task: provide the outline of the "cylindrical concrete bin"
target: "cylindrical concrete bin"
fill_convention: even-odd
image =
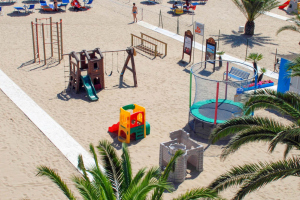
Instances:
[[[239,28],[239,32],[244,32],[244,26],[240,26]]]

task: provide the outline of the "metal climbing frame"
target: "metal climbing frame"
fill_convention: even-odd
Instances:
[[[34,63],[37,62],[37,58],[40,64],[41,58],[41,56],[39,42],[39,37],[43,37],[42,38],[44,59],[44,64],[47,65],[46,45],[50,43],[51,49],[51,58],[53,58],[56,53],[58,57],[58,61],[60,64],[63,57],[63,45],[62,24],[62,20],[61,18],[59,22],[52,22],[52,17],[48,18],[44,18],[38,19],[36,18],[35,22],[31,22],[32,33],[33,49],[34,59]],[[49,34],[44,30],[48,27],[50,37],[50,41],[46,41],[45,33]],[[41,31],[41,35],[39,36],[39,31]],[[41,22],[46,21],[46,24]]]

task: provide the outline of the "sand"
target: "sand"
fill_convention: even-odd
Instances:
[[[182,52],[182,43],[132,23],[133,19],[130,13],[132,1],[119,1],[95,1],[92,9],[82,12],[74,12],[68,8],[66,12],[52,13],[36,12],[29,15],[13,13],[13,6],[23,6],[22,2],[2,7],[4,15],[0,17],[1,58],[0,69],[6,74],[77,141],[87,150],[90,143],[97,145],[99,140],[108,139],[121,154],[119,141],[107,132],[107,128],[118,121],[120,107],[134,102],[146,108],[147,121],[151,124],[151,134],[145,139],[130,144],[129,148],[134,172],[143,167],[158,166],[159,144],[169,140],[169,132],[185,127],[188,120],[189,84],[189,65],[180,63]],[[135,58],[137,73],[138,87],[134,89],[132,75],[126,71],[125,84],[120,88],[116,62],[120,71],[123,61],[123,54],[119,55],[118,61],[114,60],[113,73],[111,77],[105,77],[106,89],[98,93],[99,101],[89,102],[84,89],[78,95],[71,92],[64,94],[65,84],[64,72],[67,58],[59,66],[55,63],[48,65],[30,64],[33,58],[30,22],[38,18],[51,17],[56,21],[63,19],[64,52],[88,50],[98,47],[102,50],[111,50],[124,49],[130,45],[130,33],[138,35],[142,32],[168,43],[168,55],[164,58],[155,58],[139,53]],[[0,179],[2,199],[64,199],[62,192],[46,178],[36,177],[36,167],[42,164],[55,168],[66,181],[72,174],[80,175],[54,146],[1,91],[0,95],[1,117],[0,123],[1,145],[0,157],[2,157]],[[210,1],[204,6],[197,6],[195,20],[205,24],[205,38],[212,37],[216,39],[220,29],[220,49],[230,55],[241,59],[245,59],[246,39],[237,33],[238,27],[245,24],[246,20],[230,0],[224,1]],[[278,160],[283,158],[283,147],[279,146],[273,154],[267,153],[267,146],[263,143],[247,145],[222,163],[218,157],[223,146],[213,145],[205,152],[204,171],[176,186],[176,190],[173,194],[165,193],[165,199],[171,199],[191,188],[206,186],[219,175],[234,165],[260,161]],[[292,32],[286,32],[276,36],[276,29],[291,23],[263,15],[256,20],[255,36],[251,38],[249,53],[254,52],[263,53],[264,59],[259,62],[260,66],[273,70],[274,55],[276,47],[281,55],[299,54],[298,35]],[[244,199],[296,199],[299,195],[300,181],[294,177],[273,183],[249,195]],[[142,11],[145,22],[158,26],[158,12],[162,11],[164,28],[176,32],[177,18],[168,14],[171,4],[165,1],[158,5],[148,5],[143,2],[136,2],[139,12],[138,17],[140,21]],[[180,34],[191,27],[192,15],[182,15],[180,19]],[[271,116],[286,123],[282,118],[264,111],[255,113],[261,116]],[[231,198],[235,189],[231,189],[221,194],[226,198]],[[195,62],[201,61],[201,52],[196,50]],[[274,9],[274,13],[286,16],[285,12]],[[196,37],[197,42],[202,42],[202,37]],[[107,68],[108,74],[113,69]],[[111,59],[108,54],[107,63]]]

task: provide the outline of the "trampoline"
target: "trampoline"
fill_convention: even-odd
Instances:
[[[237,92],[245,86],[249,85],[252,80],[257,75],[254,72],[253,67],[245,64],[232,61],[223,61],[223,67],[225,62],[228,66],[221,68],[224,70],[221,70],[216,67],[216,71],[212,73],[205,68],[205,62],[194,64],[191,68],[190,93],[189,126],[194,133],[205,139],[209,139],[211,133],[214,128],[220,124],[224,123],[228,120],[237,117],[243,116],[243,105],[241,102],[241,94]],[[250,74],[248,79],[230,79],[227,74],[230,70],[230,67],[234,67],[244,71]],[[191,101],[192,95],[192,79],[193,75],[195,80],[195,86],[194,88],[195,92],[193,104]],[[224,141],[230,138],[230,137],[223,138]]]

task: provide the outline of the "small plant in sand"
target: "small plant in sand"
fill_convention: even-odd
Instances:
[[[215,53],[218,55],[219,59],[219,67],[222,67],[222,55],[226,54],[225,53],[224,51],[220,51]]]
[[[258,74],[257,67],[257,62],[261,60],[263,57],[263,55],[261,54],[256,53],[252,53],[245,59],[247,60],[251,60],[253,62],[253,66],[255,70],[255,71],[253,72]]]

